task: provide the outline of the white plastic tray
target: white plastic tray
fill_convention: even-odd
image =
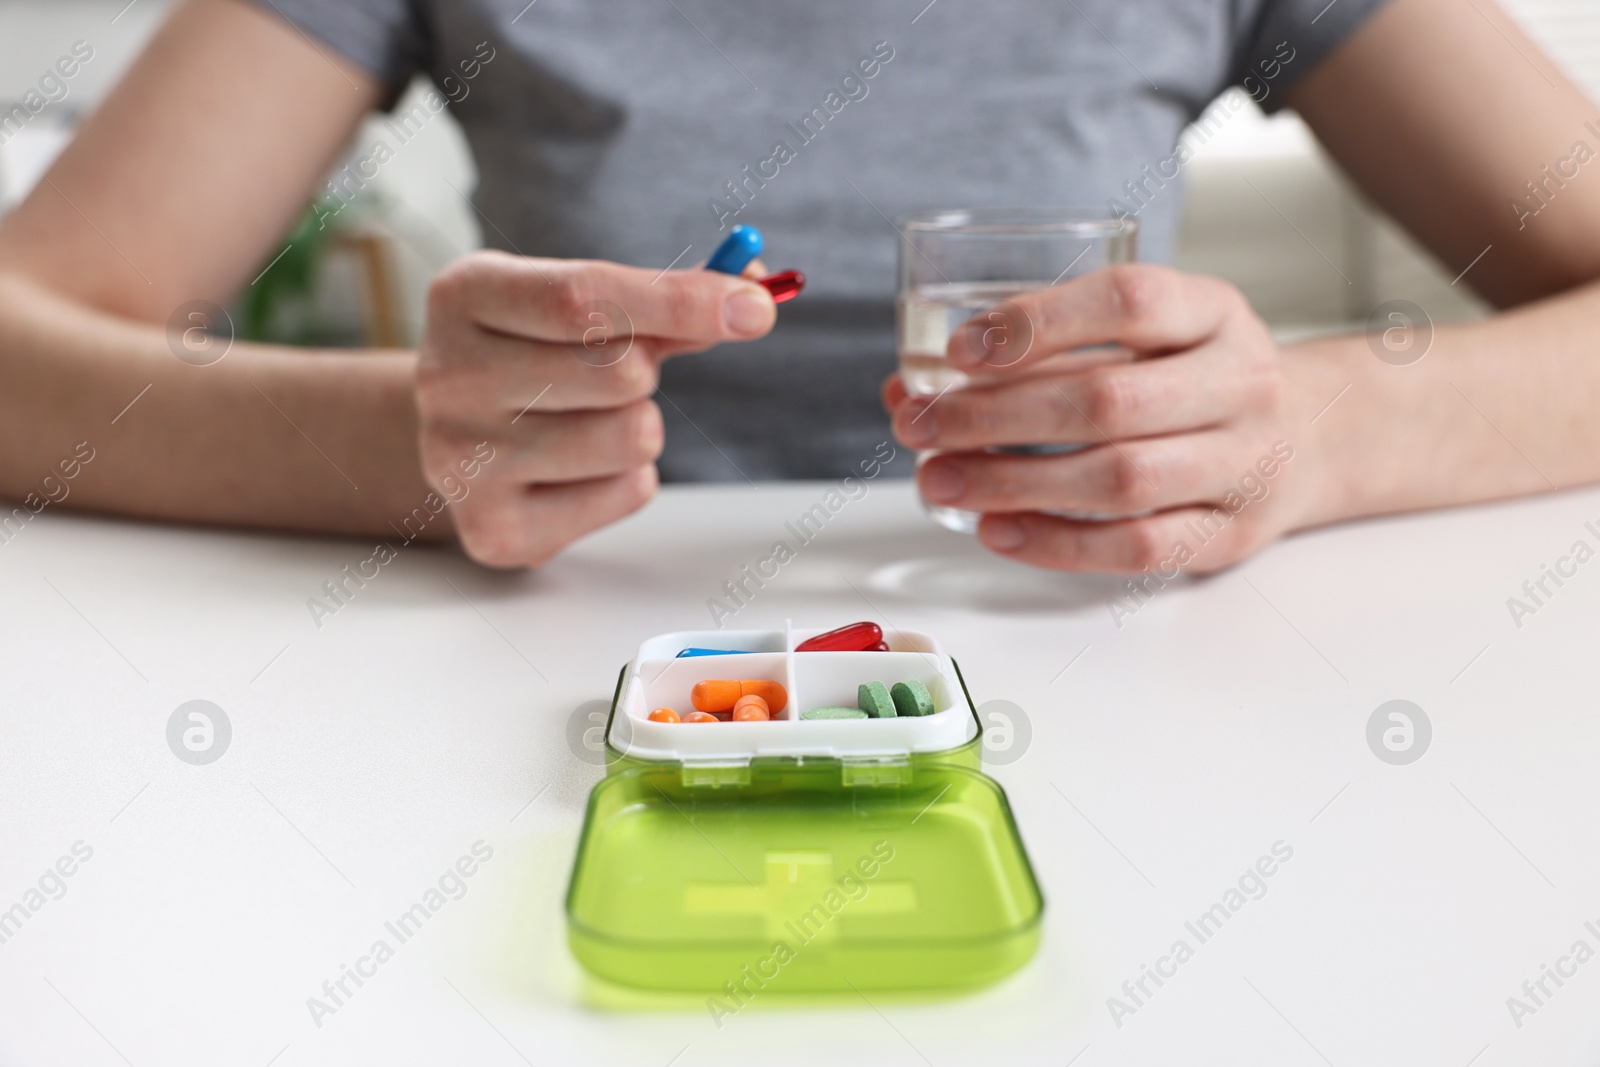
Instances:
[[[654,636],[643,643],[626,673],[607,739],[625,756],[646,760],[708,762],[744,760],[759,756],[887,756],[954,749],[976,737],[978,729],[952,662],[932,636],[914,631],[885,631],[888,652],[794,652],[794,645],[826,630],[786,628],[782,630],[684,631]],[[712,679],[764,679],[783,683],[789,702],[768,722],[658,723],[647,719],[652,708],[670,707],[682,714],[691,710],[690,690],[696,682]],[[855,706],[859,684],[876,680],[888,685],[914,679],[926,684],[935,705],[934,715],[886,719],[800,720],[803,710],[822,705]],[[692,647],[739,650],[747,654],[676,658],[680,651]]]

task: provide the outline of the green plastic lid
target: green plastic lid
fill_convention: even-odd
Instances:
[[[567,900],[569,944],[588,971],[620,985],[660,990],[709,993],[731,1013],[757,993],[972,987],[996,980],[1028,961],[1038,944],[1043,901],[1002,789],[976,769],[980,738],[975,728],[968,742],[940,751],[646,761],[621,754],[591,794]],[[637,661],[624,671],[607,736],[615,739],[622,700]],[[965,715],[977,717],[953,661],[946,661]],[[727,658],[707,657],[704,677],[724,676]],[[672,724],[679,731],[716,731],[743,724]],[[670,635],[689,647],[704,635]],[[875,654],[795,653],[802,657]],[[789,648],[807,633],[787,634]],[[739,635],[720,634],[722,648]]]

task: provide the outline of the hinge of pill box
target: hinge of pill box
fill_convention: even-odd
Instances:
[[[686,788],[717,788],[749,785],[751,778],[750,759],[723,759],[708,760],[684,760],[681,769],[681,781]]]
[[[908,784],[912,778],[912,770],[908,753],[893,753],[870,756],[850,756],[841,759],[842,783],[845,787],[867,787],[898,786]]]

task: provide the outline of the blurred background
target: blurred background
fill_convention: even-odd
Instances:
[[[1474,317],[1485,310],[1469,290],[1361,198],[1324,156],[1305,127],[1292,114],[1267,118],[1248,99],[1206,137],[1190,136],[1195,157],[1186,169],[1189,198],[1176,266],[1226,278],[1242,288],[1282,341],[1352,327],[1386,299],[1410,298],[1440,322]],[[476,178],[461,132],[447,111],[429,122],[327,229],[318,229],[309,211],[288,254],[268,264],[234,314],[239,334],[253,339],[325,344],[414,344],[420,332],[427,281],[442,264],[480,244],[477,218],[455,190],[471,190]],[[71,137],[76,123],[108,91],[160,22],[168,0],[7,0],[0,7],[0,117],[18,103],[56,59],[80,39],[92,45],[95,55],[67,85],[67,92],[18,128],[0,124],[0,215],[22,199]],[[1595,98],[1600,99],[1600,21],[1592,16],[1596,0],[1501,0],[1504,7]],[[384,127],[382,116],[369,119],[340,166],[368,153]],[[1396,146],[1396,164],[1405,165],[1403,146]]]

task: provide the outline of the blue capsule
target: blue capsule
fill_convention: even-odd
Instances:
[[[764,242],[763,236],[757,228],[743,224],[736,224],[706,263],[706,269],[738,276],[751,261],[761,254]]]

